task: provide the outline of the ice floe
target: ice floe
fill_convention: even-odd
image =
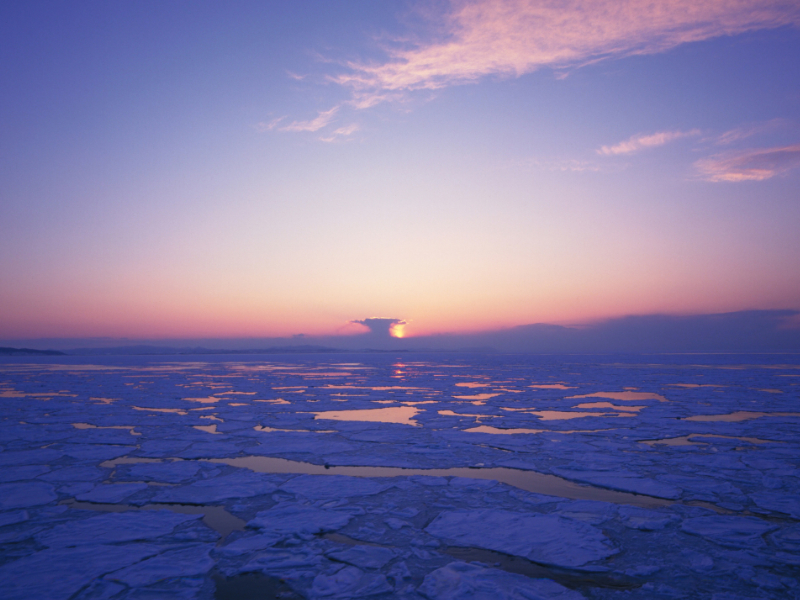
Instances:
[[[161,511],[143,512],[135,511],[94,515],[84,519],[67,521],[35,536],[37,541],[46,547],[67,547],[94,544],[103,544],[152,539],[169,534],[179,525],[199,518],[199,515],[186,515],[165,510]]]
[[[20,483],[14,483],[0,484],[0,510],[31,507],[49,503],[57,498],[54,487],[48,483],[40,482],[24,482]]]
[[[174,357],[102,357],[93,365],[0,362],[0,544],[0,596],[11,598],[139,600],[162,598],[211,600],[218,577],[277,582],[295,598],[540,598],[618,600],[684,598],[780,600],[797,596],[800,561],[800,435],[797,430],[798,368],[793,357],[554,357],[430,354],[399,357],[376,354],[355,356],[215,357],[200,362]]]
[[[469,511],[444,511],[426,528],[426,532],[452,545],[480,547],[526,558],[532,561],[566,567],[576,567],[611,556],[618,551],[600,529],[579,521],[555,515],[536,515],[500,510],[482,510]]]
[[[418,590],[429,600],[580,600],[585,597],[576,591],[570,590],[550,580],[544,579],[534,579],[473,564],[455,562],[429,573]]]
[[[345,512],[324,510],[308,506],[284,503],[276,506],[268,510],[260,512],[246,524],[250,527],[258,528],[268,532],[274,532],[283,534],[304,533],[315,533],[327,531],[334,531],[346,525],[351,520],[352,515]]]

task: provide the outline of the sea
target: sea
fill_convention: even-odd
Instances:
[[[0,597],[8,600],[358,598],[531,600],[706,598],[712,600],[800,598],[800,354],[523,355],[490,353],[375,352],[306,354],[113,356],[22,356],[0,357]]]

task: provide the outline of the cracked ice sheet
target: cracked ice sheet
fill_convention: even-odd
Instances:
[[[800,499],[795,495],[789,495],[784,492],[772,491],[763,491],[750,494],[750,498],[761,508],[776,512],[788,514],[796,519],[800,519]]]
[[[32,465],[35,464],[48,464],[57,460],[63,456],[62,452],[47,448],[43,449],[16,451],[10,451],[0,452],[0,467],[5,466]]]
[[[264,550],[273,546],[284,538],[281,534],[273,533],[263,533],[255,535],[247,535],[240,537],[224,546],[216,549],[216,552],[227,557],[236,557],[252,553],[256,551]]]
[[[41,482],[25,482],[23,483],[9,483],[0,485],[0,510],[5,510],[17,508],[25,508],[47,504],[58,499],[53,486],[47,483]]]
[[[76,500],[98,503],[118,503],[132,495],[149,487],[146,483],[121,483],[119,484],[102,484],[85,493],[80,493],[76,495]]]
[[[548,579],[532,579],[521,575],[461,562],[453,562],[428,574],[418,590],[429,600],[581,600],[585,597],[578,592],[566,588]]]
[[[268,455],[290,453],[308,453],[318,455],[355,451],[357,447],[347,442],[330,440],[326,435],[315,433],[291,433],[274,432],[263,434],[267,438],[259,440],[263,442],[255,447],[246,448],[249,454],[260,455]]]
[[[372,569],[378,569],[382,567],[392,560],[397,554],[389,548],[360,545],[356,545],[346,549],[339,549],[327,552],[325,555],[334,560],[347,563],[356,567]]]
[[[293,547],[288,548],[269,548],[258,553],[240,568],[223,570],[229,576],[237,573],[260,572],[268,574],[277,574],[286,579],[299,578],[308,573],[312,578],[315,572],[322,564],[324,560],[320,554],[303,547]]]
[[[84,519],[65,522],[37,535],[36,540],[45,546],[58,547],[79,546],[92,544],[113,543],[156,538],[171,533],[177,526],[189,521],[200,519],[202,515],[187,515],[164,510],[162,511],[134,511],[102,514]]]
[[[182,461],[176,461],[167,463],[134,464],[127,467],[126,479],[141,480],[147,481],[149,480],[172,483],[181,483],[191,478],[196,475],[200,467],[196,462]]]
[[[308,533],[313,534],[328,531],[334,531],[347,525],[352,518],[352,514],[339,511],[324,510],[308,506],[304,506],[293,503],[283,503],[275,506],[268,510],[257,513],[255,518],[248,522],[246,526],[262,529],[268,532],[283,534]]]
[[[354,566],[347,566],[331,574],[321,573],[314,578],[311,591],[311,598],[322,598],[341,599],[358,598],[386,593],[394,591],[383,574],[366,573]]]
[[[27,466],[10,467],[6,467],[0,470],[0,482],[4,483],[11,482],[28,480],[33,479],[42,474],[49,472],[50,468],[45,465],[25,465]]]
[[[244,498],[262,495],[270,493],[277,489],[277,485],[271,481],[271,477],[267,475],[245,471],[241,471],[230,474],[197,481],[189,485],[172,488],[167,488],[157,493],[152,500],[156,502],[178,502],[198,504],[203,504],[215,502],[231,498]]]
[[[671,485],[640,476],[637,472],[626,471],[598,472],[582,471],[560,468],[554,468],[551,472],[566,479],[583,483],[587,483],[610,489],[641,494],[668,499],[678,499],[681,495],[681,489]]]
[[[586,523],[555,515],[538,515],[500,510],[483,509],[468,511],[444,511],[429,525],[425,528],[426,532],[455,546],[478,547],[523,557],[536,562],[565,567],[579,567],[593,561],[601,560],[618,552],[600,530]]]
[[[99,462],[116,458],[127,454],[136,449],[136,446],[117,446],[101,445],[73,444],[61,444],[59,448],[63,453],[78,460]]]
[[[682,530],[691,534],[703,537],[723,546],[751,548],[760,548],[765,546],[763,534],[779,529],[776,525],[755,517],[744,517],[715,515],[713,516],[697,517],[684,520],[681,526]]]
[[[121,546],[101,545],[89,545],[77,548],[66,548],[48,549],[0,566],[0,586],[4,600],[66,600],[90,582],[106,573],[128,566],[144,558],[158,554],[163,549],[157,545],[134,544]]]
[[[354,477],[338,475],[300,475],[279,486],[281,490],[287,491],[314,501],[359,496],[368,496],[378,494],[393,486],[393,484],[380,483],[371,478]]]
[[[210,552],[214,548],[214,544],[199,544],[184,548],[168,550],[156,556],[108,575],[106,579],[122,582],[132,587],[148,586],[164,579],[176,577],[189,577],[206,574],[214,565],[214,561],[210,556]]]

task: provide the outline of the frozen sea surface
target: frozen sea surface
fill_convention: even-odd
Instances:
[[[800,359],[796,356],[530,356],[408,353],[212,357],[17,357],[0,359],[0,597],[68,600],[170,598],[224,599],[257,596],[292,598],[525,599],[800,598]]]

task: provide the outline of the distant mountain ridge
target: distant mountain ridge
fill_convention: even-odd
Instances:
[[[332,353],[341,353],[345,350],[325,346],[305,345],[272,347],[260,349],[218,349],[199,347],[172,347],[149,345],[126,346],[70,349],[61,354],[77,355],[173,355],[242,354]]]
[[[14,356],[37,355],[65,355],[65,352],[54,350],[39,350],[27,348],[0,347],[0,356]]]
[[[44,348],[57,348],[65,354],[81,356],[117,355],[203,355],[376,353],[381,352],[463,352],[557,354],[684,353],[800,353],[800,309],[777,310],[753,310],[711,314],[683,315],[656,314],[623,316],[587,324],[570,326],[540,323],[486,331],[427,334],[400,338],[392,337],[388,328],[355,335],[296,336],[277,338],[247,338],[155,339],[97,338],[73,339],[66,338],[20,339],[1,340],[3,344]],[[26,350],[10,349],[18,354]]]
[[[371,353],[400,352],[408,352],[408,349],[383,349],[365,348],[357,350],[310,345],[281,346],[251,349],[218,349],[199,347],[171,347],[142,345],[99,348],[82,348],[70,349],[65,352],[57,352],[61,354],[78,356],[133,355],[234,355],[265,354],[310,354],[362,352]]]

